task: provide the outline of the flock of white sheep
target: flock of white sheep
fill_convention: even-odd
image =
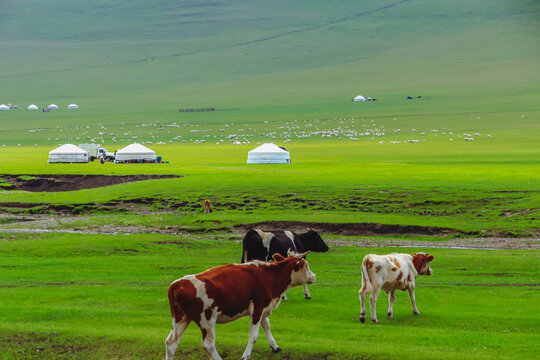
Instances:
[[[420,129],[412,128],[403,130],[394,126],[390,127],[381,123],[388,123],[389,118],[376,120],[350,117],[346,118],[335,117],[328,119],[318,119],[282,121],[272,122],[266,121],[259,123],[244,124],[230,123],[222,124],[192,123],[186,122],[182,124],[175,122],[168,123],[156,121],[131,125],[123,122],[112,125],[81,125],[65,127],[29,129],[28,134],[34,134],[45,131],[53,136],[47,138],[48,142],[66,143],[70,142],[113,143],[122,142],[127,143],[136,142],[156,145],[179,142],[186,143],[202,144],[213,141],[217,145],[226,143],[237,145],[249,145],[255,142],[273,142],[285,144],[294,141],[311,138],[345,141],[373,140],[380,144],[385,144],[385,140],[390,140],[389,144],[415,144],[424,143],[431,138],[447,137],[449,142],[459,139],[466,141],[473,141],[481,136],[479,132],[458,134],[443,127],[443,129]],[[394,117],[390,124],[404,124]],[[484,135],[489,138],[491,134]]]

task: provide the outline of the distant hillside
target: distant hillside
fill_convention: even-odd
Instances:
[[[96,117],[105,122],[120,118],[129,121],[131,113],[157,114],[161,119],[170,116],[160,112],[176,112],[179,107],[217,106],[242,109],[234,115],[246,120],[273,114],[278,117],[309,116],[339,112],[342,104],[358,93],[385,97],[414,93],[431,94],[448,99],[433,106],[439,111],[467,111],[477,107],[510,110],[530,108],[538,96],[540,47],[538,41],[540,7],[537,1],[477,0],[460,0],[444,2],[425,0],[349,1],[303,0],[215,1],[195,0],[67,1],[11,1],[2,1],[0,12],[1,55],[0,60],[0,103],[62,103],[79,102]],[[376,110],[393,113],[403,108],[391,107]]]

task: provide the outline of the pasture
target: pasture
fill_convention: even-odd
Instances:
[[[182,236],[147,235],[17,234],[2,233],[0,250],[4,255],[0,261],[0,298],[3,359],[59,358],[122,359],[132,358],[153,359],[163,356],[163,342],[170,329],[170,317],[166,290],[170,282],[186,274],[196,273],[216,265],[239,261],[241,254],[241,237],[228,235]],[[436,257],[433,263],[434,276],[417,278],[417,299],[420,315],[413,316],[407,293],[397,293],[393,320],[386,320],[387,297],[381,293],[378,310],[380,324],[360,324],[358,293],[361,279],[359,264],[364,255],[375,250],[352,246],[332,246],[328,254],[309,254],[310,266],[317,275],[317,283],[311,286],[312,301],[304,300],[301,287],[294,289],[271,317],[274,336],[284,350],[282,354],[271,354],[262,335],[255,346],[254,359],[302,359],[307,358],[350,359],[415,358],[420,351],[435,359],[464,358],[534,358],[539,355],[537,346],[539,339],[537,306],[538,302],[538,251],[426,249]],[[230,359],[238,358],[245,347],[248,326],[247,319],[217,326],[217,346],[221,354]],[[184,336],[180,348],[190,359],[203,358],[200,330],[192,323]],[[380,248],[377,253],[416,251],[408,248]]]
[[[330,252],[307,257],[318,281],[310,290],[314,300],[304,301],[301,288],[292,290],[271,317],[273,335],[284,352],[272,355],[261,333],[252,359],[417,359],[419,353],[434,359],[538,358],[540,340],[538,306],[540,203],[540,146],[538,5],[530,1],[457,0],[446,4],[424,0],[374,1],[188,1],[73,2],[59,0],[44,2],[7,1],[1,12],[0,104],[18,104],[19,110],[0,111],[0,359],[153,359],[163,357],[165,339],[171,329],[166,289],[174,279],[218,265],[240,261],[241,233],[248,225],[320,227],[324,239],[330,240]],[[387,297],[382,293],[378,302],[380,324],[359,324],[360,261],[366,253],[411,252],[418,250],[434,254],[433,276],[417,278],[416,295],[420,316],[413,316],[406,293],[397,293],[393,321],[386,320]],[[113,151],[140,141],[163,157],[167,164],[47,164],[47,153],[60,144],[96,143]],[[178,175],[168,179],[150,180],[56,192],[9,190],[14,174],[20,184],[44,175],[75,175]],[[239,359],[249,338],[247,318],[217,328],[217,349],[225,359]],[[247,152],[264,142],[273,142],[291,151],[291,165],[246,165]],[[199,328],[191,324],[179,347],[185,359],[204,359]],[[41,108],[55,102],[61,109],[48,112],[25,110],[33,102]],[[202,200],[211,199],[215,212],[203,215]],[[358,94],[378,99],[364,103],[350,102]],[[79,110],[66,110],[68,103],[78,103]],[[215,111],[184,111],[211,108]]]

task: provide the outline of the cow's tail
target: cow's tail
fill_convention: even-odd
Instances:
[[[176,309],[174,295],[175,283],[172,283],[168,290],[168,296],[170,309],[172,317],[172,322],[173,332],[176,333]]]
[[[370,292],[372,291],[372,287],[369,275],[368,266],[368,262],[364,261],[363,260],[361,270],[362,268],[362,288],[366,287],[368,292]]]

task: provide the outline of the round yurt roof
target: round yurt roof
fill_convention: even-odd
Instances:
[[[1,104],[0,106],[0,110],[10,110],[10,107],[4,104]]]
[[[356,96],[353,100],[354,101],[366,101],[367,99],[367,98],[361,95]]]
[[[49,154],[87,154],[87,151],[84,150],[73,144],[65,144],[49,152]]]
[[[276,145],[273,143],[265,143],[254,149],[248,152],[248,154],[265,153],[287,153],[289,152],[285,149]]]
[[[38,110],[38,109],[37,105],[33,104],[29,105],[27,109],[30,110]]]
[[[138,143],[133,143],[117,151],[117,154],[155,154],[155,151],[152,150]]]
[[[51,104],[47,107],[50,109],[57,109],[59,108],[58,105],[54,104]]]
[[[77,104],[71,104],[66,107],[69,109],[77,109],[79,108]]]

